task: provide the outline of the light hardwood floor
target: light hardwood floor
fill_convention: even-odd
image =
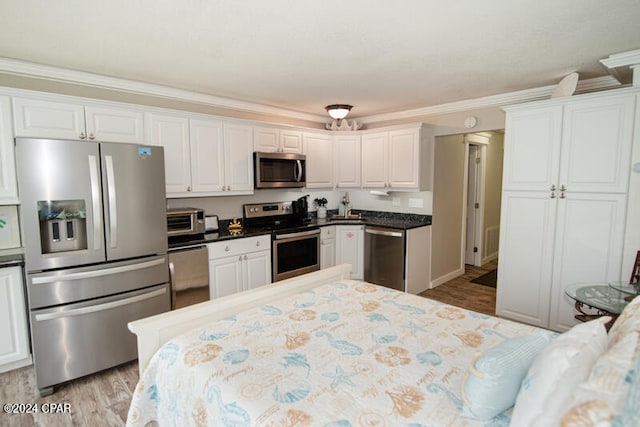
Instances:
[[[27,367],[6,373],[0,374],[0,403],[5,404],[17,403],[28,404],[38,403],[39,412],[34,414],[12,414],[0,413],[0,426],[121,426],[125,424],[130,401],[138,380],[138,362],[132,362],[105,371],[58,386],[52,395],[42,398],[37,398],[35,380],[32,367]],[[479,268],[468,265],[465,274],[434,289],[423,292],[422,296],[486,314],[495,314],[496,288],[470,283],[470,280],[496,268],[498,262],[493,262]],[[41,412],[42,404],[69,404],[70,413],[46,414]]]

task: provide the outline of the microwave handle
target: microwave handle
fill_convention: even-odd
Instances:
[[[297,160],[296,163],[296,174],[295,178],[297,182],[300,182],[302,178],[303,173],[302,164],[301,160]]]

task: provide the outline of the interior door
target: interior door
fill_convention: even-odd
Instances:
[[[164,157],[162,147],[152,146],[142,146],[131,144],[113,144],[101,143],[103,193],[105,212],[105,227],[107,260],[113,260],[137,257],[167,252],[166,203],[164,180]]]
[[[478,163],[479,157],[479,147],[474,145],[469,145],[468,168],[467,191],[467,206],[466,231],[465,264],[473,265],[477,265],[476,256],[478,245],[476,241],[478,222],[478,194],[479,172]]]

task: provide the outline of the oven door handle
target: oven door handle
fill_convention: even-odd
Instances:
[[[275,236],[275,240],[281,240],[285,239],[302,237],[307,236],[311,236],[316,234],[320,234],[320,229],[316,229],[314,230],[299,232],[290,233],[277,235]]]

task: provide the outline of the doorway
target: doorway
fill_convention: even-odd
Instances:
[[[496,131],[464,135],[465,151],[465,196],[464,212],[466,229],[464,246],[465,264],[480,267],[488,262],[497,260],[498,251],[501,199],[502,184],[503,132]]]
[[[502,184],[503,148],[504,132],[499,130],[464,134],[445,135],[436,137],[434,175],[433,206],[432,247],[437,249],[432,251],[432,288],[465,274],[465,265],[480,266],[497,259]],[[469,187],[475,190],[476,200],[467,194]],[[480,163],[469,161],[470,155],[474,158],[479,155]],[[469,244],[471,259],[467,262],[467,241]],[[468,232],[471,236],[467,237],[467,222],[473,222]],[[468,217],[467,213],[475,213],[473,217]],[[469,172],[470,163],[473,169]],[[468,184],[471,176],[472,183]],[[477,210],[474,203],[478,203]]]

